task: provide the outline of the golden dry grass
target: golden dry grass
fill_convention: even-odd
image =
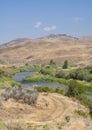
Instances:
[[[66,36],[56,36],[52,37],[46,37],[32,40],[32,39],[25,40],[19,41],[18,40],[12,41],[9,43],[0,47],[0,61],[3,63],[9,64],[16,63],[45,63],[49,62],[50,59],[52,59],[59,63],[61,63],[66,59],[68,59],[70,63],[79,64],[88,64],[92,63],[92,37],[87,37],[77,38]]]
[[[43,128],[42,126],[47,125],[50,129],[51,130],[58,130],[58,127],[62,127],[62,130],[91,130],[88,128],[90,125],[91,129],[92,122],[88,116],[88,118],[84,118],[80,116],[79,116],[75,113],[75,109],[76,110],[80,109],[86,112],[88,112],[88,111],[85,107],[81,105],[77,102],[73,102],[72,99],[70,99],[67,97],[57,94],[53,93],[49,94],[44,93],[40,93],[38,99],[37,104],[34,106],[32,106],[25,104],[17,102],[12,99],[10,99],[7,101],[3,102],[3,106],[0,109],[0,121],[4,122],[7,124],[8,121],[12,121],[10,122],[15,123],[22,125],[23,124],[24,126],[30,124],[34,126],[41,126],[39,129],[37,128],[34,129],[37,130],[44,130],[41,128]],[[70,116],[70,120],[68,123],[65,118],[66,116]],[[88,121],[88,125],[87,123]]]

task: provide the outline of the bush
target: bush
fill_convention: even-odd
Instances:
[[[89,82],[91,82],[92,80],[92,74],[89,74],[86,80]]]
[[[52,65],[56,65],[56,63],[51,59],[49,64]]]
[[[29,89],[25,89],[21,87],[15,87],[17,86],[13,87],[6,87],[4,91],[1,95],[1,97],[3,100],[7,100],[11,98],[15,99],[16,101],[20,101],[24,103],[26,103],[30,105],[31,103],[31,105],[35,104],[37,100],[38,94],[36,91],[33,91]]]
[[[56,87],[54,91],[57,93],[65,95],[63,94],[65,94],[64,90],[60,87],[57,87],[57,89]]]
[[[54,90],[53,89],[49,87],[45,87],[37,86],[38,87],[33,87],[39,92],[54,92]]]
[[[64,78],[65,77],[65,73],[61,70],[62,71],[57,72],[55,76],[58,78]]]
[[[88,106],[90,99],[86,98],[88,97],[83,94],[81,94],[76,97],[80,102],[82,105],[87,106]]]
[[[70,120],[70,116],[66,116],[65,118],[68,123]]]
[[[76,110],[75,112],[79,115],[85,117],[87,117],[87,113],[82,110]]]
[[[56,68],[50,65],[48,65],[44,66],[42,69],[41,67],[40,73],[44,74],[45,75],[49,75],[54,76],[56,72]]]
[[[68,67],[68,60],[65,60],[63,65],[63,69],[67,69]]]
[[[89,70],[83,69],[79,69],[81,68],[77,69],[71,72],[70,72],[69,76],[70,74],[70,78],[75,79],[82,80],[91,81],[92,79],[92,75],[87,71]]]
[[[50,130],[48,126],[49,125],[44,125],[42,130]]]
[[[84,89],[83,88],[77,81],[73,80],[71,80],[69,84],[69,88],[67,94],[68,96],[77,97],[81,94],[84,93]]]

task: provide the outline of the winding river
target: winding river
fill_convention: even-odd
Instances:
[[[54,88],[58,87],[62,87],[62,88],[66,89],[69,87],[67,85],[61,84],[57,82],[48,82],[44,81],[34,82],[22,82],[23,78],[25,78],[27,76],[31,75],[32,76],[36,74],[36,72],[18,72],[20,73],[16,73],[13,77],[13,80],[21,83],[23,85],[21,86],[27,87],[40,86],[46,87],[44,86],[46,86]]]
[[[36,72],[18,72],[20,73],[16,73],[13,77],[13,80],[21,83],[23,85],[21,86],[28,87],[39,86],[43,86],[43,87],[47,86],[52,88],[61,87],[66,90],[67,90],[68,86],[63,84],[61,84],[57,82],[48,82],[44,81],[34,82],[22,82],[23,78],[25,78],[27,76],[31,75],[32,76],[36,74]],[[88,95],[86,96],[90,99],[92,99],[92,95]]]

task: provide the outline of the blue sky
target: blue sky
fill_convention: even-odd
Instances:
[[[8,42],[9,41],[18,38],[34,38],[43,36],[51,34],[66,34],[74,36],[85,36],[92,35],[92,0],[0,0],[0,43]]]

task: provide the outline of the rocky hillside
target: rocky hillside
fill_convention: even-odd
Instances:
[[[67,59],[70,63],[75,64],[88,64],[92,63],[92,37],[83,37],[79,38],[73,37],[63,34],[58,34],[60,35],[49,35],[49,36],[36,39],[17,39],[9,42],[0,46],[0,64],[12,64],[29,63],[47,63],[52,59],[58,63],[62,63],[63,61]]]

